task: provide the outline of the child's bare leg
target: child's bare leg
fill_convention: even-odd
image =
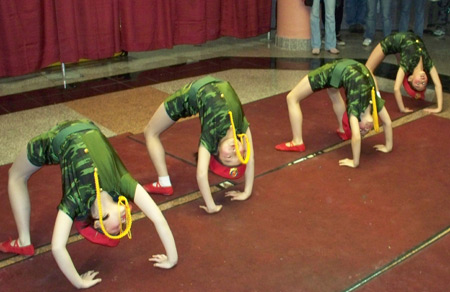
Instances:
[[[165,151],[160,139],[160,134],[175,123],[168,115],[165,109],[164,104],[161,104],[147,125],[144,131],[146,142],[147,149],[156,170],[159,177],[164,176],[168,176],[168,172],[165,157]]]
[[[27,183],[30,176],[35,172],[41,168],[34,165],[28,160],[26,148],[21,151],[9,170],[8,189],[9,198],[15,221],[17,226],[19,237],[19,246],[26,246],[31,244],[30,231],[30,201]]]
[[[294,89],[289,92],[287,96],[287,102],[290,122],[293,135],[292,141],[295,145],[299,145],[303,144],[302,133],[302,127],[303,117],[300,105],[300,101],[313,93],[307,75],[294,87]]]
[[[333,109],[335,113],[336,117],[338,121],[339,129],[340,132],[344,132],[343,126],[342,122],[343,116],[346,110],[346,106],[344,101],[340,93],[339,89],[332,88],[328,88],[327,91],[330,98],[332,102]]]

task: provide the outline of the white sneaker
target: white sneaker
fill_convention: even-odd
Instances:
[[[336,41],[337,45],[341,46],[345,46],[346,44],[346,42],[341,39],[340,35],[337,35],[336,37]]]
[[[445,31],[441,29],[438,29],[436,30],[432,33],[436,36],[441,36],[445,35]]]
[[[372,40],[368,38],[364,39],[364,40],[362,44],[364,46],[369,46],[372,42]]]

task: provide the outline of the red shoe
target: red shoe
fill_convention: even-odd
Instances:
[[[168,196],[173,194],[173,188],[172,186],[166,187],[162,187],[159,182],[156,182],[155,185],[153,183],[147,184],[143,186],[146,191],[150,193],[157,194],[166,195]]]
[[[31,256],[35,254],[34,246],[32,245],[31,244],[23,247],[19,247],[18,240],[15,240],[12,246],[11,244],[13,240],[10,238],[9,240],[4,242],[0,243],[0,251],[6,253],[15,253],[15,254]]]
[[[305,151],[305,145],[303,144],[298,145],[294,145],[292,141],[287,144],[286,146],[286,143],[282,143],[275,146],[275,149],[279,151],[296,152],[301,152]]]
[[[350,137],[346,134],[348,133],[342,132],[340,132],[338,128],[336,131],[336,132],[339,137],[344,141],[351,139],[351,135]]]

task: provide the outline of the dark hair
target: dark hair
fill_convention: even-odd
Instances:
[[[79,220],[83,222],[83,228],[89,226],[93,226],[96,219],[91,216],[93,215],[89,214],[83,219],[85,220]]]

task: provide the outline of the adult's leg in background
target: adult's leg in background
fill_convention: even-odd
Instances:
[[[409,29],[410,12],[412,1],[410,0],[401,0],[400,3],[400,15],[398,27],[399,32],[405,32]]]

